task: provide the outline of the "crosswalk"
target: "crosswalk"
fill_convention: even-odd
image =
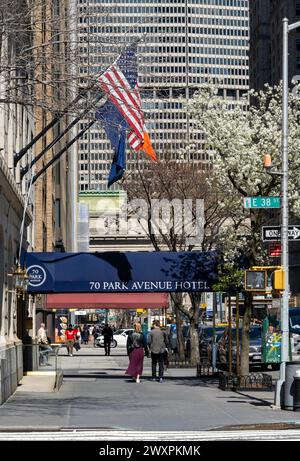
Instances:
[[[149,431],[145,432],[139,431],[111,430],[72,430],[33,432],[0,432],[0,441],[82,441],[174,441],[188,441],[192,442],[197,441],[277,441],[300,441],[300,430],[296,429],[282,430],[268,430],[212,431],[161,432]]]

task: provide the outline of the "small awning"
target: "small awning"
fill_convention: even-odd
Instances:
[[[47,294],[46,299],[46,309],[82,309],[140,309],[138,308],[145,309],[169,308],[169,302],[168,293],[64,293],[62,294]]]

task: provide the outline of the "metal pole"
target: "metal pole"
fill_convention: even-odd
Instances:
[[[288,18],[283,18],[283,64],[282,68],[283,74],[282,119],[282,223],[281,234],[282,256],[281,261],[285,276],[284,290],[282,295],[281,310],[281,327],[282,333],[281,356],[280,377],[277,383],[275,399],[275,405],[280,406],[280,399],[281,387],[285,380],[286,363],[289,359],[289,264],[288,241],[288,90],[288,31],[289,33]]]
[[[239,329],[239,296],[237,293],[236,298],[236,373],[238,377],[240,373],[240,359],[239,361],[240,353],[240,348]]]
[[[217,293],[213,293],[213,326],[212,345],[212,352],[211,361],[213,372],[217,371],[216,370],[216,323],[215,319],[216,315],[216,307],[217,307],[216,303],[216,299]]]
[[[228,317],[229,328],[228,345],[228,359],[229,369],[228,369],[230,376],[232,373],[232,320],[231,295],[229,295],[229,301],[228,310],[229,308]]]
[[[64,148],[59,151],[39,172],[35,174],[34,178],[33,176],[32,184],[34,184],[41,175],[54,163],[60,158],[62,154],[68,150],[78,139],[82,137],[85,132],[96,122],[96,120],[92,120],[87,124],[85,128],[78,133],[75,138],[74,138],[66,144]]]

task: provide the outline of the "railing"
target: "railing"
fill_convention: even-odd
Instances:
[[[60,344],[50,344],[51,350],[47,350],[37,344],[31,343],[33,344],[23,344],[23,372],[48,372],[55,375],[55,380],[54,389],[58,390],[61,384],[63,375],[62,374],[61,361],[61,357],[59,356]]]
[[[273,389],[272,376],[265,373],[251,373],[248,375],[242,376],[238,376],[234,373],[220,372],[219,375],[219,388],[222,390],[253,390],[268,391]]]
[[[184,358],[180,358],[179,355],[179,354],[174,353],[176,354],[169,353],[168,360],[168,367],[171,368],[195,368],[195,365],[191,364],[191,362],[190,357],[186,356]]]
[[[201,361],[201,362],[197,364],[197,376],[200,377],[204,377],[215,376],[219,374],[218,369],[214,368],[210,362],[208,361]]]

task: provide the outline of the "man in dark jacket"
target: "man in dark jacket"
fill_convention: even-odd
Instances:
[[[107,324],[105,324],[105,326],[102,331],[102,334],[104,338],[104,341],[105,355],[108,356],[110,355],[110,349],[111,343],[113,339],[113,331],[109,325]]]
[[[148,344],[150,348],[151,352],[152,366],[152,380],[154,381],[156,380],[156,376],[157,362],[159,365],[159,382],[161,383],[163,382],[164,364],[164,357],[166,350],[168,347],[168,340],[166,332],[161,330],[159,320],[155,320],[153,323],[153,328],[149,334],[148,339]]]

